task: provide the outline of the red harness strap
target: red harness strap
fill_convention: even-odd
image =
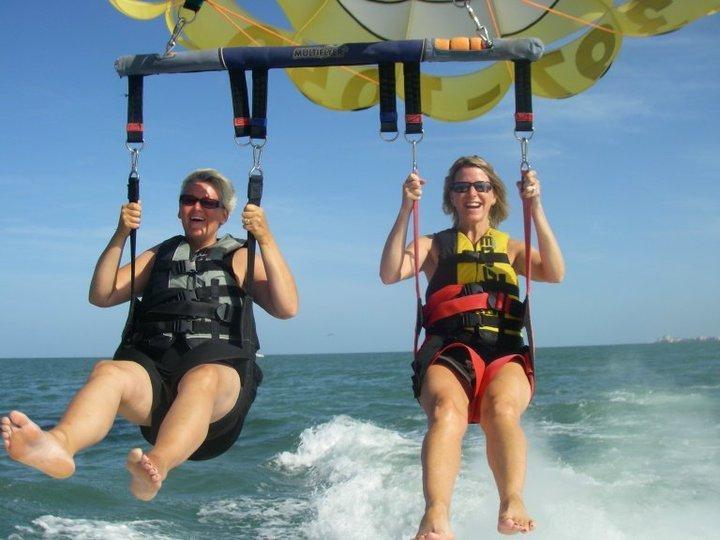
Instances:
[[[486,365],[482,357],[471,347],[462,343],[451,343],[436,353],[429,365],[433,365],[444,352],[454,348],[461,348],[465,350],[471,361],[475,375],[474,385],[469,396],[468,413],[468,423],[479,423],[481,419],[481,404],[482,398],[488,386],[503,366],[512,361],[518,361],[522,365],[530,384],[532,395],[535,390],[535,381],[533,363],[527,354],[511,354],[497,358]]]
[[[414,276],[416,296],[416,307],[417,311],[413,350],[413,354],[416,355],[418,351],[418,345],[420,333],[423,326],[423,312],[419,274],[420,270],[419,265],[419,255],[418,251],[419,233],[419,200],[415,200],[412,207],[413,223],[414,268]]]
[[[481,292],[462,296],[464,285],[452,284],[440,289],[431,295],[423,311],[424,324],[426,328],[430,327],[439,320],[466,312],[491,309],[510,314],[513,306],[522,310],[522,304],[505,293],[499,292]]]
[[[531,364],[534,362],[534,341],[531,321],[530,304],[531,280],[531,271],[532,267],[531,262],[532,255],[531,246],[532,222],[531,199],[523,199],[524,242],[525,260],[525,297],[524,301],[525,307],[525,315],[524,324],[528,338],[529,356]]]

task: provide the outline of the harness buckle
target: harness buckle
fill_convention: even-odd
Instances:
[[[192,329],[192,322],[184,319],[180,319],[173,321],[172,328],[172,332],[178,334],[184,334],[190,332]]]
[[[173,269],[175,273],[182,274],[193,274],[197,273],[196,262],[193,260],[183,260],[181,261],[173,261]]]
[[[485,292],[483,288],[481,283],[476,282],[472,282],[464,285],[461,291],[460,296],[468,296]]]
[[[473,328],[476,332],[482,324],[482,317],[480,314],[472,312],[467,312],[460,315],[460,323],[462,328]]]
[[[215,311],[215,314],[217,319],[226,323],[231,321],[234,311],[234,307],[230,304],[219,304]]]

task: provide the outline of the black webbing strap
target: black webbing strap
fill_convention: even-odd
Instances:
[[[220,288],[219,279],[213,278],[210,285],[211,291],[211,299],[215,302],[219,302]],[[211,337],[214,339],[219,339],[220,331],[220,326],[218,322],[217,313],[216,311],[216,317],[211,318]]]
[[[420,62],[407,62],[403,64],[404,82],[405,104],[405,119],[406,123],[405,134],[423,134],[421,99],[420,72]]]
[[[131,145],[143,144],[144,140],[143,115],[143,76],[129,76],[128,81],[128,101],[127,124],[126,128],[127,134],[126,144],[131,152],[131,169],[128,177],[127,192],[128,202],[135,203],[139,202],[140,188],[140,180],[137,168],[137,161],[140,149]],[[135,292],[136,258],[136,228],[130,231],[130,297],[127,330],[124,335],[129,338],[134,332],[134,316],[137,300]]]
[[[173,319],[175,320],[142,322],[137,325],[137,332],[146,335],[153,335],[161,333],[189,334],[212,334],[214,321],[206,321],[182,319]],[[217,325],[221,333],[231,334],[231,324],[220,320]]]
[[[531,62],[526,60],[514,61],[515,71],[515,102],[516,106],[515,119],[515,132],[533,132],[533,126],[532,96],[531,79]]]
[[[162,304],[180,302],[187,302],[200,303],[210,301],[214,293],[212,287],[205,286],[192,289],[186,289],[174,288],[162,290],[153,294],[143,296],[142,308],[144,312]],[[239,287],[232,285],[220,285],[217,290],[218,295],[223,297],[234,296],[238,297],[242,295]]]
[[[254,164],[249,175],[247,196],[249,204],[260,205],[262,196],[263,184],[263,174],[259,163],[260,155],[267,134],[266,126],[268,87],[268,69],[253,69],[252,74],[252,115],[250,129],[250,135],[251,141],[255,139],[263,139],[262,143],[258,144],[252,143]],[[252,302],[252,290],[254,278],[254,267],[256,248],[256,240],[253,234],[249,232],[247,241],[248,249],[248,266],[246,276],[247,291],[249,302]]]
[[[136,258],[136,229],[132,229],[130,233],[130,299],[128,319],[130,332],[129,335],[133,335],[134,315],[137,300],[137,296],[135,292]],[[140,179],[136,168],[133,167],[128,178],[127,193],[128,201],[137,203],[139,201]]]
[[[201,8],[203,3],[204,3],[204,0],[186,0],[184,3],[183,8],[186,9],[190,10],[197,13],[200,9]]]
[[[153,265],[153,269],[160,271],[170,271],[176,274],[189,274],[202,273],[215,270],[224,271],[228,272],[228,265],[225,261],[221,260],[205,259],[207,260],[172,260],[156,261]]]
[[[398,133],[397,122],[396,89],[395,67],[395,63],[382,63],[378,65],[379,81],[379,96],[381,133]]]
[[[232,69],[228,71],[229,75],[232,99],[234,118],[233,123],[236,138],[246,137],[250,135],[250,114],[248,102],[248,92],[245,71],[241,69]]]
[[[254,235],[248,231],[247,248],[248,246],[248,265],[246,275],[247,301],[252,302],[253,294],[252,290],[254,278],[254,266],[256,250],[256,241]],[[263,188],[263,173],[260,169],[251,171],[248,183],[248,203],[260,206]]]
[[[482,252],[466,250],[460,253],[454,254],[447,259],[454,264],[461,263],[471,263],[482,264],[488,266],[492,266],[496,263],[509,263],[509,259],[507,253],[486,252]]]
[[[135,75],[128,76],[128,99],[127,122],[126,128],[127,134],[127,143],[131,144],[143,142],[143,76]]]
[[[250,123],[250,135],[252,139],[266,139],[267,118],[268,76],[268,68],[263,69],[252,69],[252,117]]]

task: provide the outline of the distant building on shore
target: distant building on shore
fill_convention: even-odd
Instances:
[[[670,343],[693,342],[720,342],[720,337],[712,336],[702,336],[691,338],[682,338],[676,337],[668,334],[656,339],[655,343]]]

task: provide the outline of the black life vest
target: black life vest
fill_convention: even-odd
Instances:
[[[246,244],[228,234],[213,245],[193,253],[184,236],[176,236],[159,244],[149,279],[140,301],[136,304],[132,318],[126,326],[123,338],[126,343],[136,344],[140,342],[170,343],[182,335],[191,349],[210,341],[232,345],[245,349],[243,356],[253,356],[259,347],[252,310],[252,302],[248,301],[246,293],[235,278],[232,267],[232,255]]]

